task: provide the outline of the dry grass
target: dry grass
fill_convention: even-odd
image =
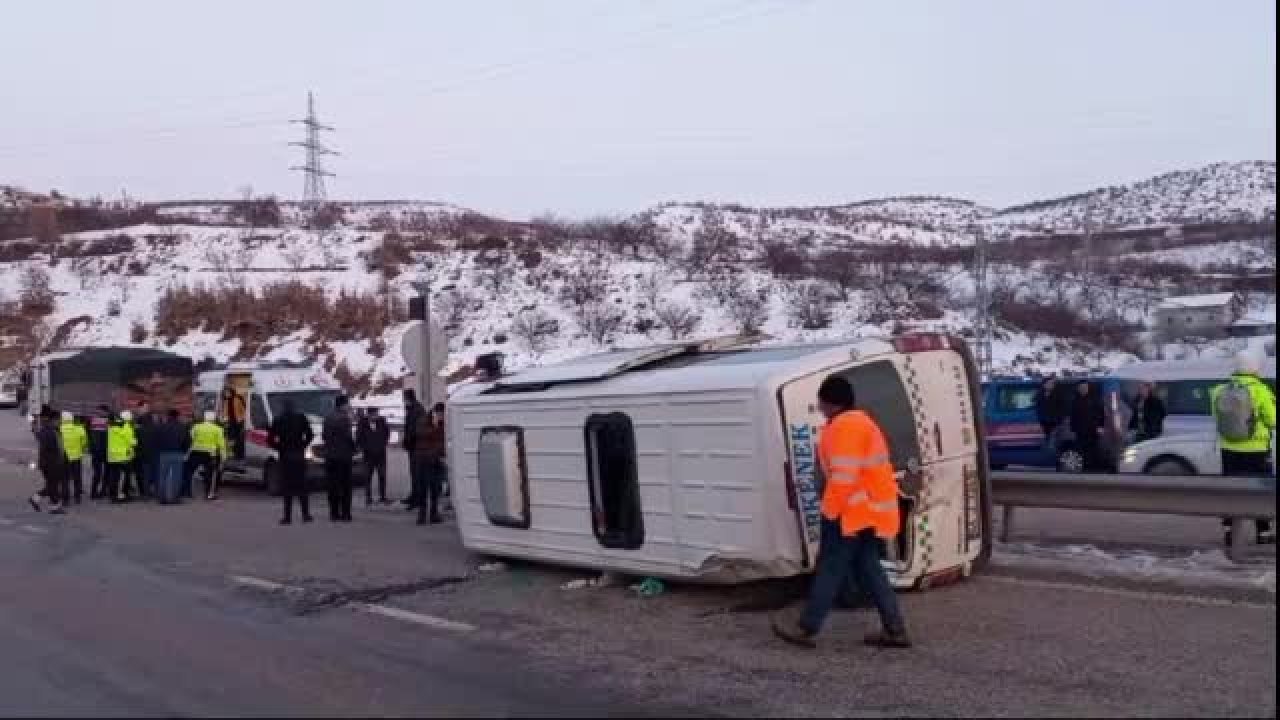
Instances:
[[[241,343],[240,357],[254,357],[268,340],[306,329],[313,331],[311,341],[320,352],[332,341],[370,341],[380,337],[388,327],[407,319],[403,306],[377,293],[342,290],[331,299],[320,286],[307,284],[297,280],[287,280],[269,284],[258,290],[237,286],[180,286],[168,289],[159,299],[156,310],[156,335],[172,341],[189,332],[200,330],[221,333],[225,339],[239,339]]]

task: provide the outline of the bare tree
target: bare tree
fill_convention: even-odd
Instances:
[[[559,330],[558,322],[540,308],[533,308],[520,312],[511,326],[511,332],[514,337],[522,342],[533,354],[538,355],[545,351],[550,340],[558,334]]]
[[[695,275],[727,262],[735,258],[738,243],[737,238],[726,226],[722,215],[716,208],[708,207],[703,210],[700,227],[694,234],[685,267],[687,279],[692,280]]]
[[[601,301],[588,303],[574,308],[574,315],[580,327],[592,341],[599,345],[605,345],[611,342],[622,327],[625,317],[621,312],[613,308],[609,303]]]
[[[863,277],[863,270],[856,253],[851,250],[839,248],[825,250],[816,258],[815,265],[816,276],[838,289],[841,301],[848,302],[850,298],[850,292],[858,287],[859,282]]]
[[[721,305],[740,333],[745,334],[757,334],[768,318],[771,285],[767,281],[737,268],[722,268],[713,273],[707,284],[704,295]]]
[[[81,257],[73,261],[72,266],[72,270],[78,281],[79,289],[83,291],[88,290],[96,286],[99,278],[99,274],[96,268],[93,259]]]
[[[672,340],[681,340],[689,337],[696,331],[701,321],[701,315],[688,305],[677,302],[666,302],[656,306],[655,315],[657,320],[668,332]]]
[[[787,314],[792,323],[808,330],[824,329],[831,325],[831,303],[825,287],[815,281],[805,281],[791,285],[787,290]]]
[[[607,260],[599,255],[590,255],[566,276],[561,292],[562,299],[572,307],[578,308],[603,302],[608,293],[611,276]]]
[[[461,327],[466,318],[480,306],[479,300],[472,292],[456,289],[437,294],[432,301],[432,308],[446,329],[455,329]]]
[[[47,314],[53,310],[54,302],[54,296],[48,272],[38,265],[30,264],[20,273],[19,284],[20,290],[19,301],[22,308],[26,313],[41,314]]]
[[[664,295],[669,291],[671,284],[666,274],[655,267],[646,273],[642,274],[637,280],[637,289],[641,298],[649,309],[658,308]]]

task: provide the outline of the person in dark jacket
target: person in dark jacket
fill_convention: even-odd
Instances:
[[[1034,399],[1034,405],[1038,421],[1046,438],[1050,438],[1063,419],[1061,415],[1057,400],[1057,379],[1051,375],[1043,379],[1040,386],[1037,390]]]
[[[334,522],[351,522],[352,480],[352,466],[356,450],[352,429],[352,424],[347,396],[341,395],[335,399],[335,411],[324,420],[322,432],[330,518]]]
[[[386,493],[387,453],[390,437],[390,428],[385,418],[381,416],[377,408],[369,408],[366,415],[362,418],[357,430],[357,442],[368,470],[368,482],[366,486],[366,506],[371,505],[373,501],[373,480],[376,472],[378,478],[379,503],[385,504],[389,503]]]
[[[1160,437],[1163,431],[1163,423],[1167,414],[1164,402],[1154,391],[1154,386],[1150,383],[1144,382],[1139,386],[1138,393],[1133,403],[1133,413],[1130,419],[1129,428],[1134,434],[1135,443]]]
[[[90,421],[89,428],[89,441],[92,472],[90,491],[90,499],[96,499],[106,496],[106,477],[107,433],[110,415],[110,408],[105,404],[99,406],[97,412]]]
[[[42,494],[51,503],[50,512],[58,515],[64,512],[61,492],[66,476],[64,451],[58,427],[58,415],[49,406],[44,406],[37,420],[35,431],[38,451],[37,458],[37,467],[43,479],[43,490],[31,496],[28,502],[37,513],[43,509],[40,500]]]
[[[307,416],[297,411],[293,401],[285,400],[283,411],[272,424],[268,436],[268,444],[279,454],[283,511],[280,524],[287,525],[292,523],[292,507],[295,497],[298,502],[303,523],[312,523],[307,484],[306,452],[315,437]],[[330,512],[333,517],[332,490]]]
[[[425,524],[429,516],[431,524],[442,522],[438,507],[443,477],[446,445],[444,418],[445,409],[443,403],[436,403],[429,412],[418,416],[415,425],[415,469],[419,474],[416,484],[423,496],[418,507],[417,524]]]
[[[1099,458],[1098,456],[1101,432],[1105,421],[1102,405],[1099,398],[1095,397],[1088,382],[1084,381],[1077,384],[1077,394],[1073,403],[1069,419],[1070,429],[1075,437],[1076,445],[1084,459],[1086,469],[1096,468]]]
[[[140,401],[136,404],[133,421],[137,445],[132,465],[132,471],[137,483],[139,496],[148,498],[154,494],[154,486],[155,454],[152,435],[156,422],[146,401]]]
[[[403,393],[404,407],[404,421],[401,444],[406,453],[408,463],[411,486],[410,494],[403,501],[407,509],[413,510],[420,504],[419,499],[422,494],[418,484],[419,475],[416,471],[415,460],[417,418],[426,411],[419,402],[413,389],[405,389]]]
[[[185,466],[187,454],[191,446],[190,429],[182,420],[179,411],[175,408],[171,408],[167,411],[165,420],[151,427],[149,437],[150,451],[152,455],[152,482],[155,495],[158,501],[168,504],[181,502],[185,477]]]

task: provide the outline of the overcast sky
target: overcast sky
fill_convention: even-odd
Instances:
[[[308,89],[314,90],[321,120],[338,128],[325,139],[342,154],[329,159],[331,198],[445,200],[514,218],[549,211],[575,216],[632,211],[666,200],[721,200],[755,204],[827,204],[896,194],[944,194],[1004,205],[1144,178],[1155,173],[1223,160],[1276,159],[1275,0],[990,0],[548,0],[173,2],[44,0],[4,3],[0,66],[0,181],[34,189],[158,199],[234,196],[241,185],[295,199],[301,192],[297,141]]]

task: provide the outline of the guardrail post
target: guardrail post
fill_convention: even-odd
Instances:
[[[1245,560],[1247,543],[1246,536],[1246,529],[1247,518],[1234,517],[1230,519],[1231,537],[1231,541],[1226,550],[1228,558],[1239,563]]]
[[[1008,543],[1011,535],[1014,519],[1014,506],[1007,504],[1003,506],[1002,523],[1000,537],[1001,543]]]

